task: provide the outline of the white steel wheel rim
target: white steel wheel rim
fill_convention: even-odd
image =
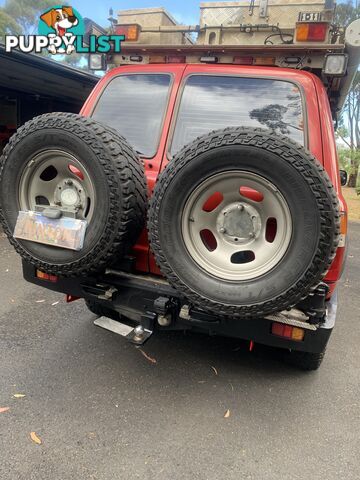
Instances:
[[[249,172],[236,170],[218,173],[206,179],[191,193],[186,202],[181,221],[181,231],[183,240],[187,250],[194,261],[205,271],[213,276],[223,280],[232,281],[244,281],[253,279],[265,274],[274,268],[281,260],[287,252],[292,236],[292,219],[289,207],[284,197],[277,187],[262,176]],[[205,211],[204,206],[209,199],[219,193],[224,198],[212,211]],[[260,201],[256,201],[240,193],[240,187],[253,190],[264,198]],[[269,222],[276,223],[276,233],[273,239],[269,242]],[[211,238],[212,248],[203,238],[205,231]]]
[[[21,210],[35,210],[38,204],[37,199],[43,197],[46,201],[45,206],[51,206],[76,207],[76,218],[83,219],[90,223],[95,210],[96,195],[95,188],[91,177],[84,165],[74,156],[66,151],[50,149],[39,153],[28,162],[20,178],[18,195],[19,205]],[[55,172],[53,178],[44,180],[41,175],[49,168],[53,168]],[[77,170],[78,174],[71,170],[70,167]]]

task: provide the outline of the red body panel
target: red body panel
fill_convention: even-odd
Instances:
[[[124,66],[114,69],[107,73],[97,85],[84,105],[81,114],[85,116],[90,116],[99,96],[110,80],[114,77],[122,74],[135,73],[169,73],[173,76],[173,80],[157,154],[151,159],[144,158],[145,171],[148,183],[149,196],[151,194],[158,175],[168,162],[167,152],[171,141],[171,133],[176,117],[173,113],[177,106],[181,93],[181,86],[186,77],[193,74],[209,74],[272,78],[286,80],[296,83],[302,91],[305,102],[305,126],[308,136],[307,147],[324,167],[333,183],[338,195],[342,211],[346,211],[346,204],[341,193],[335,138],[330,109],[326,91],[320,80],[310,73],[293,69],[234,65],[184,64],[175,65],[167,64],[152,64],[154,65]],[[161,274],[150,251],[146,229],[144,230],[133,250],[136,257],[137,269],[141,272],[150,272],[154,274]],[[330,270],[327,279],[333,291],[336,280],[340,277],[343,254],[340,250]]]

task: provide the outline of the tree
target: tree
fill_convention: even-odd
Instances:
[[[342,111],[340,118],[339,127],[337,131],[337,134],[347,146],[349,149],[349,155],[350,163],[348,187],[355,187],[357,181],[359,169],[360,145],[360,71],[358,71],[355,77]]]
[[[261,108],[254,109],[248,113],[251,119],[256,119],[260,124],[264,125],[270,129],[275,131],[277,130],[284,135],[289,133],[288,126],[283,120],[283,115],[287,112],[287,108],[285,106],[277,104],[271,104]]]
[[[87,56],[81,53],[73,52],[69,55],[63,55],[60,61],[70,66],[87,71],[89,70],[88,67],[88,61]]]
[[[44,11],[52,6],[59,4],[59,0],[6,0],[2,8],[0,6],[0,37],[1,37],[7,34],[20,34],[27,35],[36,34],[40,15]]]
[[[357,1],[355,6],[354,4],[355,2],[349,0],[343,3],[338,3],[336,7],[335,14],[334,23],[342,27],[346,27],[353,21],[360,17],[360,7]]]
[[[358,71],[355,77],[351,88],[340,115],[339,126],[337,130],[337,134],[347,146],[349,150],[347,157],[349,160],[349,166],[348,170],[349,176],[348,187],[355,187],[358,176],[359,168],[360,146],[360,72]],[[360,17],[360,7],[356,0],[356,5],[351,0],[337,5],[335,13],[335,23],[341,27],[347,27],[351,22]]]
[[[5,12],[3,8],[0,7],[0,38],[6,34],[10,34],[17,35],[21,34],[22,32],[20,25],[9,15]]]

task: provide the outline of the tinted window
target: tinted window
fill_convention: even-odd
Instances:
[[[144,74],[136,74],[134,75],[122,75],[115,78],[109,83],[99,100],[92,115],[97,120],[103,122],[114,128],[129,141],[135,150],[147,157],[152,157],[157,151],[163,119],[165,112],[171,79],[170,75]]]
[[[176,153],[184,146],[199,136],[214,130],[231,126],[262,127],[289,136],[300,144],[304,144],[303,117],[301,97],[299,89],[292,83],[278,80],[204,75],[189,77],[184,88],[178,113],[171,150],[172,155]]]

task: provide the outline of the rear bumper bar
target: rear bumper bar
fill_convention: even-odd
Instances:
[[[36,277],[35,267],[23,261],[23,271],[25,280],[43,287],[72,296],[95,301],[107,308],[122,315],[122,322],[126,324],[128,318],[131,325],[140,324],[151,331],[160,330],[191,330],[206,333],[210,335],[219,335],[239,338],[281,348],[317,353],[323,351],[328,341],[335,323],[337,306],[337,296],[336,292],[326,304],[326,315],[321,323],[315,324],[301,322],[290,314],[285,316],[273,315],[265,318],[236,320],[216,317],[208,313],[192,308],[187,304],[187,300],[183,298],[162,278],[138,275],[108,269],[105,274],[95,278],[59,278],[56,283],[47,282]],[[273,321],[304,328],[305,334],[303,341],[296,341],[286,338],[273,335],[271,329]]]

